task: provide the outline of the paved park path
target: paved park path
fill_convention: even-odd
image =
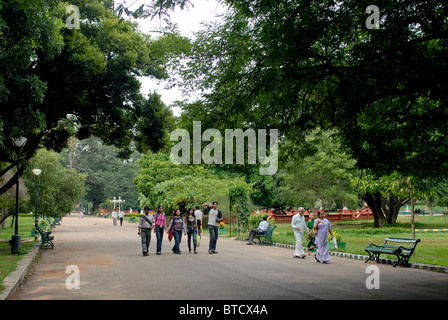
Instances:
[[[16,300],[116,300],[140,299],[157,300],[244,300],[379,299],[448,299],[448,274],[381,264],[366,264],[362,261],[332,256],[330,264],[318,264],[311,255],[304,260],[292,258],[293,250],[284,248],[257,245],[249,246],[244,242],[219,237],[217,248],[218,254],[208,255],[208,236],[203,236],[198,255],[189,254],[186,242],[187,238],[183,236],[181,245],[182,255],[176,255],[171,252],[172,245],[165,236],[161,256],[155,254],[156,237],[153,233],[149,256],[142,256],[136,223],[123,222],[123,226],[113,226],[111,219],[88,217],[81,219],[72,215],[63,218],[61,225],[56,227],[52,233],[55,237],[55,250],[42,250],[42,254],[29,276],[16,295]],[[78,266],[80,273],[80,289],[67,289],[66,280],[71,274],[66,272],[66,268],[71,265]],[[380,289],[366,289],[366,280],[370,275],[365,269],[372,265],[379,268]]]

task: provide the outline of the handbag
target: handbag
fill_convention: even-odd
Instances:
[[[173,236],[174,228],[174,219],[173,217],[172,224],[172,225],[169,231],[168,236],[168,240],[171,242]]]
[[[199,238],[198,233],[196,233],[196,239],[197,247],[200,247],[200,236]]]

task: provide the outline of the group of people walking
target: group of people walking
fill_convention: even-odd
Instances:
[[[174,245],[172,248],[173,253],[177,254],[181,254],[180,245],[182,238],[182,234],[188,236],[187,242],[189,253],[198,254],[197,248],[198,246],[197,237],[201,237],[202,231],[202,211],[197,207],[188,209],[185,217],[183,217],[179,209],[176,210],[167,228],[167,224],[166,217],[163,211],[163,206],[159,206],[155,215],[150,214],[150,209],[147,205],[144,209],[144,213],[140,218],[138,229],[138,233],[141,238],[142,250],[142,254],[145,256],[149,255],[149,249],[152,230],[156,235],[157,241],[156,254],[159,255],[162,253],[162,247],[163,235],[166,232],[170,241],[174,238]],[[214,254],[218,253],[216,250],[218,235],[219,224],[222,220],[222,212],[217,208],[218,202],[214,201],[212,204],[206,203],[202,204],[205,208],[204,213],[209,215],[208,224],[210,234],[209,247],[209,253]]]
[[[116,226],[117,224],[117,219],[121,220],[120,221],[120,226],[122,226],[123,220],[125,214],[123,210],[115,209],[112,212],[113,225]]]
[[[202,216],[203,212],[197,207],[188,209],[185,217],[182,216],[181,211],[177,209],[168,226],[163,206],[159,206],[155,215],[150,214],[150,209],[147,205],[144,209],[144,213],[140,218],[138,229],[138,233],[141,238],[142,252],[143,255],[149,255],[149,249],[151,238],[151,231],[156,234],[157,241],[156,254],[160,255],[162,251],[163,234],[166,232],[170,241],[174,238],[174,245],[172,248],[173,253],[177,254],[181,254],[180,245],[182,238],[182,234],[188,236],[187,242],[189,253],[197,254],[197,237],[202,235]],[[292,217],[291,227],[292,226],[296,240],[295,250],[293,257],[305,259],[306,255],[303,245],[303,240],[306,236],[308,239],[307,247],[309,256],[313,250],[317,250],[315,256],[316,261],[322,263],[328,263],[330,260],[327,243],[328,243],[328,234],[333,235],[330,222],[322,211],[317,211],[317,218],[314,213],[310,213],[308,221],[304,217],[305,209],[300,207],[297,214]],[[204,214],[208,214],[208,227],[210,236],[208,254],[217,254],[216,248],[218,237],[219,224],[222,220],[222,214],[218,207],[218,202],[214,201],[212,204],[208,203],[204,203]],[[248,244],[253,244],[255,235],[264,233],[268,227],[267,217],[264,217],[257,228],[250,231],[248,240]]]
[[[315,217],[314,213],[310,213],[308,221],[305,222],[305,216],[304,218],[305,208],[300,207],[297,214],[293,216],[291,224],[293,228],[296,241],[294,254],[293,258],[305,258],[306,256],[303,245],[303,239],[306,235],[308,238],[308,254],[310,255],[312,250],[317,249],[315,256],[316,261],[322,263],[328,263],[330,260],[330,256],[328,250],[328,233],[333,237],[333,234],[331,230],[331,223],[326,217],[325,213],[321,211],[317,211],[317,217]]]

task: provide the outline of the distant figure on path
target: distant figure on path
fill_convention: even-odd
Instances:
[[[160,205],[157,210],[155,214],[155,227],[154,231],[156,235],[157,241],[157,247],[156,254],[159,255],[161,254],[163,236],[164,232],[165,229],[168,234],[168,230],[166,224],[166,217],[164,212],[163,211],[164,207]]]
[[[149,206],[145,206],[144,210],[144,214],[140,217],[140,219],[138,227],[138,234],[141,238],[142,249],[142,253],[145,257],[149,255],[149,249],[151,237],[151,231],[154,226],[154,217],[149,213],[150,209]]]
[[[193,207],[187,210],[187,215],[185,219],[186,226],[187,230],[187,234],[188,236],[187,241],[189,252],[190,253],[192,252],[191,247],[191,240],[193,240],[193,244],[194,254],[198,253],[196,249],[197,247],[197,241],[196,237],[197,233],[197,224],[195,215]]]
[[[196,218],[197,228],[197,233],[201,238],[202,228],[202,211],[201,211],[199,206],[196,206],[195,209],[196,209],[194,213],[194,214]]]
[[[209,245],[209,254],[217,254],[216,248],[218,237],[218,235],[219,223],[223,220],[221,210],[217,209],[218,203],[219,202],[215,201],[210,205],[210,203],[204,203],[203,206],[207,208],[209,217],[208,222],[209,232],[210,236]]]
[[[309,231],[308,236],[308,242],[307,246],[308,250],[308,255],[311,255],[311,252],[314,252],[316,248],[315,241],[314,228],[315,214],[316,213],[312,212],[309,214],[309,218],[307,222],[306,221],[306,225]]]
[[[181,213],[179,209],[175,210],[175,215],[170,222],[168,229],[170,229],[173,224],[174,226],[173,236],[175,240],[175,244],[173,248],[172,249],[173,253],[177,254],[181,254],[180,247],[180,245],[182,237],[182,230],[186,236],[186,229],[185,222],[181,215]]]
[[[333,236],[331,229],[331,224],[328,219],[324,218],[324,213],[318,210],[317,214],[317,218],[314,223],[315,243],[317,247],[317,252],[315,258],[317,262],[326,263],[330,262],[330,258],[328,250],[328,235],[329,233]]]
[[[295,214],[292,218],[291,226],[293,227],[294,234],[296,239],[296,243],[295,247],[294,258],[300,258],[304,259],[306,256],[305,252],[303,248],[303,238],[305,234],[305,232],[308,233],[308,232],[304,216],[303,215],[305,211],[304,207],[300,207],[297,214]]]
[[[120,222],[120,226],[122,226],[124,215],[124,211],[122,210],[120,210],[118,214],[118,215]]]
[[[114,209],[112,212],[113,224],[115,226],[117,225],[118,209]]]

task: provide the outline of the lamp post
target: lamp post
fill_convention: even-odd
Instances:
[[[27,140],[24,136],[19,138],[15,139],[12,140],[17,152],[18,157],[17,158],[17,170],[16,193],[16,201],[15,224],[15,233],[12,237],[11,242],[10,240],[11,249],[11,253],[18,253],[19,250],[21,245],[21,238],[19,234],[18,233],[18,222],[19,200],[19,188],[20,166],[20,156],[22,149],[25,144]]]
[[[35,207],[36,205],[35,212],[35,239],[39,238],[37,237],[38,219],[38,178],[41,173],[41,170],[39,169],[33,169],[32,171],[33,173],[36,177],[36,202]]]
[[[120,204],[126,201],[124,200],[122,200],[120,196],[119,199],[116,199],[115,195],[113,200],[109,200],[114,203],[114,210],[115,208],[115,204],[118,203],[119,207],[119,212],[120,210]]]
[[[124,203],[125,201],[126,200],[122,200],[120,196],[118,201],[117,201],[119,205],[119,212],[121,210],[120,207],[121,203]]]

